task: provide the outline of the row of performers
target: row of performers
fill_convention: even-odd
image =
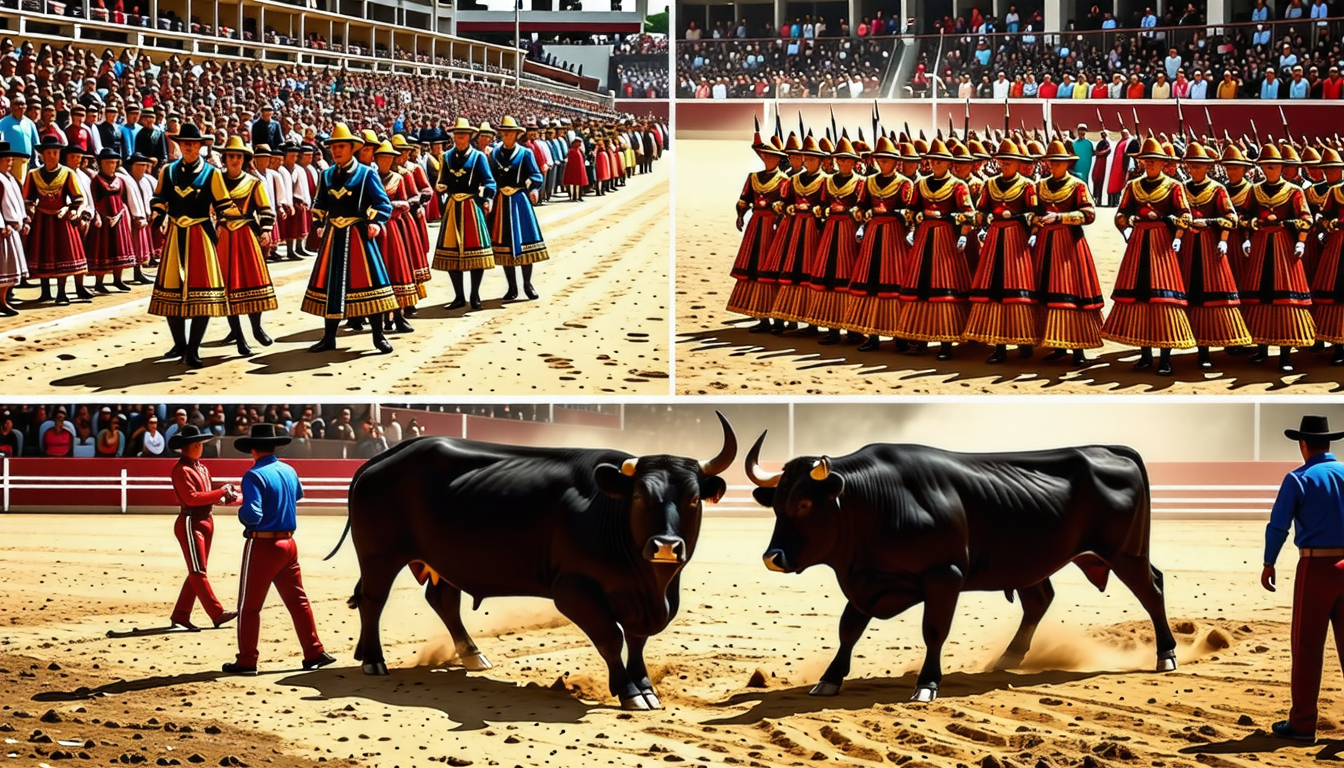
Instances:
[[[1181,158],[1191,178],[1183,184],[1172,177],[1178,161],[1172,149],[1149,137],[1137,155],[1144,173],[1125,184],[1115,219],[1127,242],[1107,317],[1096,267],[1083,230],[1096,216],[1089,187],[1069,173],[1077,157],[1060,141],[1027,147],[1004,139],[993,153],[935,139],[925,151],[883,135],[870,150],[843,138],[828,152],[812,138],[762,141],[758,134],[753,147],[766,167],[748,177],[737,205],[737,226],[745,233],[731,272],[736,281],[727,309],[761,320],[751,331],[782,333],[804,323],[806,335],[829,329],[821,344],[863,339],[862,351],[877,350],[883,337],[894,337],[898,351],[919,355],[936,342],[939,360],[952,359],[954,342],[976,341],[994,346],[989,363],[1005,362],[1009,344],[1030,358],[1036,345],[1053,349],[1046,360],[1070,359],[1075,366],[1087,364],[1085,353],[1109,340],[1142,350],[1135,368],[1171,375],[1170,350],[1198,348],[1198,367],[1212,369],[1211,346],[1249,352],[1260,363],[1277,347],[1280,371],[1292,372],[1291,350],[1323,342],[1335,344],[1332,364],[1344,364],[1344,283],[1339,266],[1344,239],[1344,163],[1332,148],[1320,151],[1321,184],[1306,188],[1284,180],[1283,169],[1301,162],[1291,150],[1267,144],[1257,154],[1264,181],[1252,185],[1243,176],[1253,163],[1233,144],[1220,156],[1193,142]],[[994,158],[999,174],[983,180],[974,174],[978,164]],[[1218,162],[1228,171],[1228,185],[1211,180],[1207,173]],[[1030,175],[1039,163],[1046,169],[1039,180]]]
[[[510,287],[506,299],[518,298],[517,268],[522,268],[522,291],[532,299],[531,266],[549,258],[533,207],[544,179],[531,152],[516,142],[525,129],[508,117],[498,130],[502,142],[486,154],[471,144],[478,130],[463,118],[454,126],[454,148],[445,155],[433,187],[420,164],[403,162],[405,140],[382,141],[367,131],[357,136],[341,123],[325,143],[333,161],[318,177],[309,212],[316,257],[301,309],[325,319],[324,335],[311,351],[333,350],[341,320],[369,323],[376,350],[392,352],[386,331],[411,332],[406,318],[425,295],[432,268],[448,272],[457,293],[449,308],[480,307],[479,288],[485,270],[502,265]],[[265,347],[273,342],[262,328],[261,314],[279,306],[264,255],[274,241],[289,236],[277,222],[269,192],[253,165],[256,152],[235,135],[219,152],[225,166],[221,170],[200,158],[205,140],[191,123],[175,137],[183,156],[160,171],[151,196],[149,222],[163,244],[148,312],[167,318],[175,346],[165,357],[180,358],[191,367],[203,366],[199,351],[210,317],[227,317],[239,354],[251,354],[240,323],[248,315],[254,338]],[[29,172],[22,189],[1,177],[0,282],[12,287],[25,273],[42,280],[55,279],[63,296],[65,278],[139,260],[144,241],[135,227],[130,186],[117,174],[115,157],[100,157],[100,169],[90,184],[94,222],[87,240],[79,225],[86,200],[75,171],[60,162],[63,146],[43,143],[40,148],[42,166]],[[435,200],[443,200],[437,245],[430,244],[428,223]],[[464,291],[464,272],[471,275],[470,298]],[[14,162],[10,152],[0,166]]]

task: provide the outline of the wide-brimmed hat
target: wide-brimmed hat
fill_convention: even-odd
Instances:
[[[119,152],[109,147],[104,147],[97,155],[97,161],[100,163],[106,160],[116,160],[120,162],[122,158]]]
[[[495,130],[488,121],[484,121],[476,128],[475,133],[478,135],[497,135]]]
[[[477,132],[477,128],[471,125],[468,119],[464,117],[459,117],[449,132],[454,134],[461,133],[466,133],[473,134]]]
[[[383,141],[375,152],[375,156],[382,155],[387,156],[398,157],[401,153],[388,141]]]
[[[1009,139],[1004,139],[998,146],[993,158],[1001,160],[1013,160],[1021,162],[1031,162],[1031,158],[1022,153],[1016,143]]]
[[[1142,143],[1137,158],[1142,159],[1171,160],[1172,156],[1167,154],[1164,150],[1162,145],[1155,137],[1147,137]]]
[[[1259,164],[1286,164],[1277,146],[1272,144],[1268,144],[1261,148],[1256,162]]]
[[[350,143],[356,145],[362,145],[366,142],[362,137],[353,133],[345,123],[337,123],[330,137],[326,139],[323,143],[328,146],[338,143]]]
[[[1321,155],[1321,159],[1317,166],[1319,168],[1339,168],[1344,167],[1344,162],[1337,151],[1331,147],[1322,148]],[[6,156],[0,150],[0,157]]]
[[[529,129],[521,125],[511,116],[505,116],[497,130],[501,133],[505,131],[513,131],[524,132]],[[530,126],[530,129],[535,130],[537,126]]]
[[[801,149],[796,153],[801,154],[822,157],[827,154],[818,144],[814,137],[809,136],[803,141]]]
[[[234,447],[241,452],[250,452],[253,448],[266,449],[272,449],[286,445],[292,442],[292,438],[279,429],[276,424],[266,423],[251,424],[249,435],[235,440]]]
[[[1183,162],[1190,164],[1212,164],[1217,162],[1217,157],[1206,149],[1203,145],[1196,142],[1192,142],[1186,147],[1183,158]]]
[[[403,152],[407,152],[415,148],[402,134],[396,134],[389,141],[390,146],[399,153]]]
[[[31,157],[29,153],[14,150],[13,146],[8,142],[0,141],[0,158],[26,158]]]
[[[935,139],[923,154],[924,159],[953,161],[955,158],[941,139]]]
[[[273,157],[275,156],[268,144],[260,143],[255,146],[253,156],[260,158],[269,157]]]
[[[874,158],[888,158],[897,160],[901,159],[900,151],[891,140],[886,136],[880,136],[877,141],[875,146],[871,153]]]
[[[37,149],[40,152],[51,150],[64,150],[67,145],[62,142],[59,138],[53,135],[44,136]]]
[[[245,157],[250,158],[254,156],[254,152],[243,140],[241,136],[237,135],[232,135],[221,151],[224,153],[234,152],[243,154]]]
[[[1321,161],[1321,155],[1313,148],[1308,146],[1303,149],[1300,159],[1303,166],[1310,166],[1314,167],[1318,166]]]
[[[801,152],[802,146],[801,142],[796,134],[792,133],[791,132],[784,147],[784,152],[787,154],[796,154]]]
[[[175,433],[168,441],[168,448],[172,450],[180,450],[188,444],[207,441],[215,437],[212,433],[204,432],[194,424],[186,424]]]
[[[378,146],[381,142],[381,140],[376,132],[371,129],[363,129],[360,133],[365,146]]]
[[[171,137],[179,143],[186,141],[203,142],[205,140],[196,124],[194,123],[187,123],[180,127],[178,132]]]
[[[1229,144],[1224,150],[1221,157],[1221,163],[1225,166],[1238,166],[1249,167],[1253,165],[1251,161],[1247,159],[1242,150],[1236,144]]]
[[[858,161],[860,157],[850,141],[847,137],[842,137],[837,145],[831,153],[834,158],[848,158]]]
[[[154,163],[153,159],[146,156],[139,152],[134,152],[126,162],[127,166],[131,166],[142,163]],[[4,152],[0,152],[0,157],[4,156]]]
[[[1344,438],[1344,431],[1330,431],[1327,416],[1305,415],[1301,417],[1299,429],[1284,429],[1284,435],[1292,441],[1315,440],[1335,441]]]
[[[983,143],[975,138],[967,142],[968,148],[973,156],[978,160],[984,161],[992,159],[992,155]]]

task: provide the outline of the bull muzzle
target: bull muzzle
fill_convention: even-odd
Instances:
[[[656,536],[649,539],[645,547],[644,555],[645,559],[653,563],[676,564],[686,563],[686,545],[684,540],[679,537],[665,536]]]
[[[789,564],[785,553],[779,549],[772,549],[763,554],[763,560],[766,567],[772,571],[782,573],[790,573],[792,569]]]

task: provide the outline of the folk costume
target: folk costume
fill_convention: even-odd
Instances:
[[[921,178],[915,184],[911,205],[917,223],[914,238],[902,273],[900,295],[903,302],[897,336],[917,341],[941,343],[938,360],[952,359],[952,342],[962,340],[969,314],[968,296],[971,285],[971,277],[965,254],[969,224],[974,220],[974,210],[968,185],[948,172],[940,172]],[[934,139],[924,157],[926,161],[950,163],[954,158],[941,139]]]
[[[334,350],[336,331],[342,319],[373,318],[370,323],[375,349],[385,354],[393,350],[385,337],[379,316],[398,307],[383,258],[369,231],[371,226],[384,227],[391,217],[391,203],[375,171],[352,157],[345,164],[326,169],[321,176],[313,201],[312,215],[323,231],[313,270],[302,306],[302,311],[325,319],[324,338],[309,349],[315,352]],[[326,144],[346,143],[356,148],[365,142],[339,123]]]
[[[561,178],[561,184],[566,187],[569,193],[571,202],[578,202],[582,200],[583,190],[590,185],[590,177],[585,166],[583,142],[579,139],[574,139],[570,144],[564,163],[563,174]]]
[[[189,164],[185,158],[169,163],[161,173],[152,204],[156,227],[167,229],[163,253],[148,313],[168,318],[175,346],[165,357],[181,356],[188,366],[196,368],[203,366],[198,350],[210,317],[226,316],[229,312],[227,291],[216,248],[217,235],[210,215],[226,217],[238,214],[219,170],[199,158]],[[186,124],[176,138],[178,142],[202,142],[195,124]],[[186,318],[192,319],[189,337],[186,328]]]
[[[1040,338],[1040,308],[1034,262],[1027,240],[1037,204],[1035,183],[1015,172],[1011,176],[1004,174],[983,183],[976,207],[978,218],[987,228],[969,295],[971,306],[965,332],[965,338],[996,346],[988,361],[991,365],[1006,361],[1006,344],[1017,344],[1026,357]],[[1003,140],[995,157],[1002,161],[1030,162],[1010,140]]]
[[[1036,182],[1037,202],[1033,255],[1037,289],[1044,307],[1040,345],[1056,350],[1045,357],[1047,361],[1061,359],[1072,349],[1072,363],[1078,367],[1087,363],[1084,350],[1101,347],[1103,296],[1095,264],[1083,227],[1095,220],[1094,202],[1085,184],[1063,169]],[[1071,163],[1073,155],[1053,141],[1046,159]]]
[[[1257,185],[1249,197],[1247,214],[1251,231],[1249,259],[1241,292],[1245,321],[1259,351],[1249,359],[1254,363],[1268,359],[1268,346],[1280,347],[1280,372],[1293,372],[1290,355],[1292,347],[1310,347],[1315,341],[1315,326],[1310,312],[1311,292],[1301,263],[1312,222],[1303,189],[1280,178],[1270,180],[1268,170],[1266,180]],[[1284,162],[1277,147],[1268,145],[1261,149],[1257,162],[1262,166],[1281,166]]]
[[[1344,256],[1344,185],[1335,180],[1321,204],[1319,224],[1326,236],[1317,270],[1311,282],[1313,319],[1315,324],[1315,339],[1333,344],[1331,365],[1344,365],[1344,269],[1340,268]],[[1323,151],[1322,167],[1326,169],[1344,168],[1344,164],[1336,150],[1328,148]]]
[[[792,178],[778,207],[788,218],[777,231],[763,273],[763,280],[778,282],[778,290],[771,313],[775,319],[791,323],[805,321],[804,312],[807,306],[807,264],[819,248],[822,230],[824,188],[830,175],[820,169],[820,160],[825,154],[813,137],[807,136],[798,152],[807,162],[803,172]],[[782,333],[783,327],[777,326],[775,330]]]
[[[11,173],[0,173],[0,316],[13,316],[19,313],[9,302],[12,289],[21,283],[29,274],[22,234],[22,229],[28,218],[22,188]],[[8,142],[0,142],[0,158],[17,159],[28,155],[12,150]]]
[[[519,144],[509,147],[503,142],[489,153],[491,172],[496,181],[499,198],[490,216],[490,235],[496,263],[503,268],[508,284],[504,300],[509,301],[518,298],[518,285],[514,267],[521,267],[523,292],[531,301],[539,297],[531,283],[532,265],[550,259],[529,194],[538,194],[545,181],[532,150]],[[512,132],[515,138],[524,130],[513,118],[506,116],[498,129],[501,135]]]
[[[1251,344],[1251,338],[1241,314],[1237,287],[1228,258],[1228,239],[1237,228],[1236,213],[1224,187],[1208,177],[1198,181],[1193,178],[1184,184],[1191,218],[1182,224],[1186,230],[1179,255],[1183,279],[1186,286],[1190,324],[1199,349],[1198,365],[1202,369],[1212,369],[1209,346],[1238,347]],[[1192,143],[1185,149],[1184,162],[1188,165],[1212,165],[1217,159],[1200,144]]]
[[[731,272],[735,282],[727,304],[728,311],[757,318],[761,321],[749,330],[754,333],[768,332],[771,327],[770,319],[777,288],[777,284],[761,282],[762,272],[780,217],[775,208],[788,184],[787,176],[778,168],[785,152],[774,143],[763,142],[758,132],[752,146],[767,168],[748,175],[737,203],[737,226],[743,235]]]
[[[442,154],[435,154],[431,151],[423,153],[424,159],[424,168],[428,179],[435,180],[439,178],[441,171]],[[440,221],[443,211],[441,196],[433,188],[433,183],[430,187],[430,197],[426,204],[425,212],[429,220]],[[436,143],[430,146],[438,146]]]
[[[245,172],[231,178],[226,171],[223,177],[225,186],[238,212],[220,218],[218,252],[229,302],[228,318],[230,333],[226,341],[234,341],[241,355],[249,355],[252,351],[244,338],[241,326],[241,316],[248,315],[254,337],[264,347],[274,343],[261,327],[261,314],[278,308],[278,302],[260,240],[264,236],[274,236],[275,220],[271,204],[263,184],[257,176]],[[239,136],[233,136],[222,150],[224,154],[237,152],[250,160],[252,153]]]
[[[459,149],[455,146],[445,157],[435,188],[448,194],[432,269],[449,271],[456,295],[447,308],[456,309],[466,306],[462,273],[471,272],[471,309],[480,310],[479,286],[485,270],[494,267],[493,249],[483,207],[489,204],[496,194],[496,185],[485,154],[474,147]],[[471,136],[474,130],[465,118],[460,118],[452,131],[454,136]]]
[[[73,170],[54,161],[61,146],[54,138],[40,145],[41,157],[53,161],[27,173],[24,183],[24,198],[31,226],[24,242],[31,276],[42,280],[43,289],[40,301],[51,301],[48,279],[56,279],[58,286],[56,304],[69,304],[65,291],[65,278],[72,276],[81,295],[85,293],[80,276],[87,272],[87,263],[82,236],[76,222],[85,199]]]
[[[130,190],[125,178],[119,175],[108,176],[100,171],[93,176],[89,186],[90,201],[96,214],[86,240],[86,252],[88,259],[88,271],[98,278],[95,290],[103,292],[102,283],[104,277],[111,275],[115,287],[123,291],[131,290],[122,280],[122,270],[133,268],[138,264],[131,211]],[[98,157],[100,165],[105,160],[121,160],[112,150],[103,150]]]
[[[411,176],[390,168],[384,173],[380,162],[378,173],[392,206],[390,219],[376,238],[376,242],[383,257],[398,307],[394,312],[389,330],[404,333],[414,331],[403,314],[406,307],[412,307],[427,294],[424,287],[417,279],[410,252],[411,247],[418,247],[418,239],[414,236],[415,226],[411,213],[412,204],[409,198],[409,188],[413,182]],[[388,157],[394,160],[401,154],[389,142],[383,141],[375,153],[375,158]]]
[[[882,336],[896,337],[902,304],[899,296],[901,271],[907,259],[908,247],[907,239],[914,185],[910,179],[898,172],[884,174],[878,166],[878,172],[866,178],[863,207],[864,231],[859,254],[848,288],[849,298],[847,312],[842,327],[852,332],[869,334],[868,340],[859,347],[860,351],[878,350]],[[905,143],[899,151],[889,138],[883,136],[878,139],[873,154],[874,159],[882,158],[899,161],[903,153],[913,153],[913,147]],[[898,348],[905,342],[898,340]]]
[[[306,170],[297,163],[298,155],[304,151],[301,146],[289,145],[282,148],[286,163],[282,168],[289,177],[291,186],[290,193],[294,213],[286,219],[279,238],[287,243],[291,259],[297,256],[301,257],[308,254],[304,249],[311,227],[311,209],[312,193],[311,180]]]
[[[1189,209],[1181,183],[1159,171],[1155,176],[1143,175],[1126,184],[1115,220],[1118,230],[1131,230],[1112,296],[1114,305],[1103,327],[1103,338],[1142,349],[1140,359],[1134,366],[1136,370],[1145,370],[1153,366],[1152,347],[1163,351],[1156,370],[1159,375],[1171,375],[1170,350],[1197,346],[1185,309],[1187,300],[1179,262],[1172,245],[1173,235],[1180,231],[1177,222],[1189,216]],[[1143,161],[1171,159],[1154,138],[1144,140],[1139,156]]]
[[[852,165],[847,173],[838,167],[841,160],[857,163],[859,158],[848,138],[842,136],[831,156],[837,163],[837,172],[828,177],[822,187],[823,230],[817,249],[813,251],[804,267],[807,274],[806,303],[800,315],[813,325],[827,328],[831,331],[818,343],[826,345],[841,343],[840,329],[846,314],[849,296],[848,289],[859,251],[858,230],[863,218],[864,197],[866,192],[866,177],[854,171]]]
[[[1246,171],[1254,165],[1235,144],[1229,144],[1223,152],[1220,163],[1227,177],[1225,185],[1230,202],[1237,217],[1237,233],[1244,240],[1249,239],[1250,225],[1248,214],[1249,210],[1249,201],[1254,184],[1245,177]],[[1240,291],[1247,285],[1245,275],[1249,262],[1249,255],[1244,252],[1234,254],[1231,258],[1233,275]]]
[[[408,254],[418,285],[422,286],[430,282],[431,276],[429,253],[432,246],[429,233],[427,203],[435,197],[433,187],[423,167],[417,162],[410,159],[409,154],[414,148],[401,134],[397,134],[389,142],[398,153],[398,160],[394,162],[394,169],[408,178],[405,191],[409,208],[408,233],[411,238],[407,240]],[[414,311],[414,306],[407,308]]]
[[[187,566],[188,572],[171,615],[171,622],[175,627],[191,630],[198,629],[190,620],[196,601],[200,604],[216,628],[237,617],[237,612],[226,611],[212,588],[207,571],[213,536],[213,505],[223,503],[226,497],[226,489],[215,488],[207,467],[199,461],[182,456],[171,470],[171,483],[181,506],[173,527]],[[168,449],[180,451],[189,444],[204,442],[215,437],[210,433],[201,431],[196,425],[186,424],[168,440]]]

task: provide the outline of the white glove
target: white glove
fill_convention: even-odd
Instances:
[[[908,245],[913,246],[915,238],[915,232],[912,230],[907,234],[906,239]]]
[[[1182,246],[1182,239],[1177,239],[1172,242],[1173,251],[1176,253],[1180,253]]]
[[[1218,254],[1225,256],[1228,251],[1227,241],[1219,241],[1216,246]]]
[[[1299,257],[1303,256],[1305,251],[1305,242],[1300,241],[1295,243],[1294,250],[1294,254]]]
[[[1249,255],[1251,251],[1251,241],[1248,239],[1243,242],[1242,247],[1243,252],[1245,255]]]
[[[1028,239],[1028,244],[1029,248],[1034,248],[1036,244],[1037,240],[1037,235],[1031,235]]]
[[[967,244],[967,238],[964,234],[958,238],[956,245],[957,250],[963,252],[965,251]]]

